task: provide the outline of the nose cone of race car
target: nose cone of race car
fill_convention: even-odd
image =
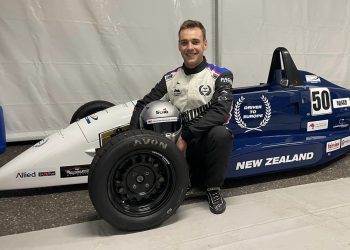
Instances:
[[[100,147],[102,136],[106,141],[117,129],[126,128],[131,116],[134,107],[134,103],[130,102],[123,104],[117,105],[84,118],[53,134],[39,142],[2,167],[0,169],[0,190],[20,189],[86,183],[90,165],[95,153],[95,149]]]
[[[91,162],[92,156],[85,153],[79,154],[74,154],[75,150],[83,152],[87,144],[86,140],[77,124],[75,123],[65,129],[55,133],[39,142],[2,167],[0,169],[0,190],[18,189],[50,186],[71,184],[73,183],[86,182],[86,175],[81,177],[85,180],[78,180],[75,178],[62,178],[61,170],[66,166],[81,165],[85,162]]]

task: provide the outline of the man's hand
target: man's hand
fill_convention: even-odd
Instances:
[[[176,143],[177,148],[182,152],[185,158],[186,158],[186,153],[187,145],[186,140],[185,142],[181,136],[180,136]]]

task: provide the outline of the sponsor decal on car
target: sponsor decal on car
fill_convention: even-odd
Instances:
[[[326,153],[327,153],[338,150],[342,148],[346,147],[350,145],[350,136],[348,136],[340,139],[328,142],[327,141],[326,148]]]
[[[320,83],[321,81],[322,80],[318,77],[320,76],[314,75],[305,75],[306,82],[315,83]]]
[[[235,104],[234,109],[234,117],[236,122],[238,126],[247,130],[244,132],[257,131],[262,131],[262,127],[266,126],[269,122],[271,117],[271,105],[268,99],[263,95],[262,95],[259,102],[253,105],[244,105],[245,99],[242,95]],[[255,124],[255,126],[249,125],[251,124]]]
[[[56,174],[56,172],[54,171],[48,171],[44,172],[38,172],[38,176],[40,177],[55,176]]]
[[[85,119],[88,125],[89,124],[93,121],[91,120],[98,120],[98,116],[96,114],[92,114],[92,115],[85,117]]]
[[[269,157],[258,159],[239,162],[236,163],[236,170],[240,170],[253,168],[270,166],[284,164],[302,161],[312,160],[314,156],[314,152],[309,152],[305,153],[301,153],[292,155],[285,155],[279,156]]]
[[[16,179],[32,178],[39,177],[43,177],[54,176],[56,175],[56,171],[43,171],[27,170],[23,170],[25,171],[17,172],[16,177]]]
[[[103,132],[99,134],[99,138],[100,146],[101,147],[109,141],[112,137],[128,130],[129,130],[130,124],[125,124],[127,125],[124,125],[117,127],[114,128]]]
[[[89,116],[94,120],[98,120],[98,115],[97,114],[93,114]]]
[[[343,148],[350,145],[350,136],[346,137],[341,139],[341,148]]]
[[[334,140],[334,141],[327,142],[326,147],[326,153],[334,151],[340,149],[341,145],[341,141],[339,138],[338,140]]]
[[[339,98],[337,99],[333,99],[333,108],[340,108],[349,107],[350,105],[350,98]]]
[[[35,144],[33,147],[40,147],[44,145],[49,139],[48,137],[46,138],[45,138]]]
[[[37,175],[35,171],[32,171],[28,170],[30,171],[26,171],[18,172],[16,175],[16,179],[21,178],[19,179],[30,178],[37,177]]]
[[[308,122],[307,125],[307,132],[320,130],[327,129],[328,127],[328,120],[318,120],[320,121],[316,121]]]
[[[341,118],[340,120],[339,118],[338,124],[333,126],[333,128],[345,128],[349,127],[349,123],[346,122],[345,119]]]
[[[88,165],[79,165],[77,166],[66,166],[60,167],[60,177],[63,178],[77,177],[86,176],[88,175],[90,168],[90,166]]]

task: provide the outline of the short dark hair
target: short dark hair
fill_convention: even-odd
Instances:
[[[206,40],[206,30],[202,23],[200,21],[192,20],[185,20],[180,27],[178,34],[179,35],[182,30],[193,28],[199,28],[202,32],[203,36],[203,40]]]

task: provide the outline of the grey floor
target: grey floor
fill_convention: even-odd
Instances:
[[[0,192],[0,232],[0,236],[8,235],[62,226],[96,220],[99,218],[89,199],[86,185],[80,185],[76,186],[69,186],[26,190],[6,191]],[[225,186],[224,193],[225,197],[234,197],[239,195],[260,192],[264,191],[309,183],[328,181],[346,177],[350,177],[350,154],[324,166],[320,166],[316,168],[268,175],[225,182]],[[0,155],[0,167],[32,145],[32,142],[17,144],[10,144],[4,154]],[[185,202],[185,204],[200,202],[204,199],[198,192],[191,192]]]
[[[250,249],[269,250],[273,249],[284,250],[293,250],[297,249],[318,250],[322,249],[337,250],[350,249],[350,178],[343,178],[334,180],[301,185],[235,196],[227,198],[227,211],[220,215],[214,215],[209,212],[205,200],[182,205],[172,217],[159,227],[150,230],[128,233],[117,230],[102,220],[98,220],[26,233],[9,235],[0,237],[0,243],[1,249],[89,249],[93,250],[118,249],[172,250],[179,249],[190,250],[221,249],[232,250]]]

